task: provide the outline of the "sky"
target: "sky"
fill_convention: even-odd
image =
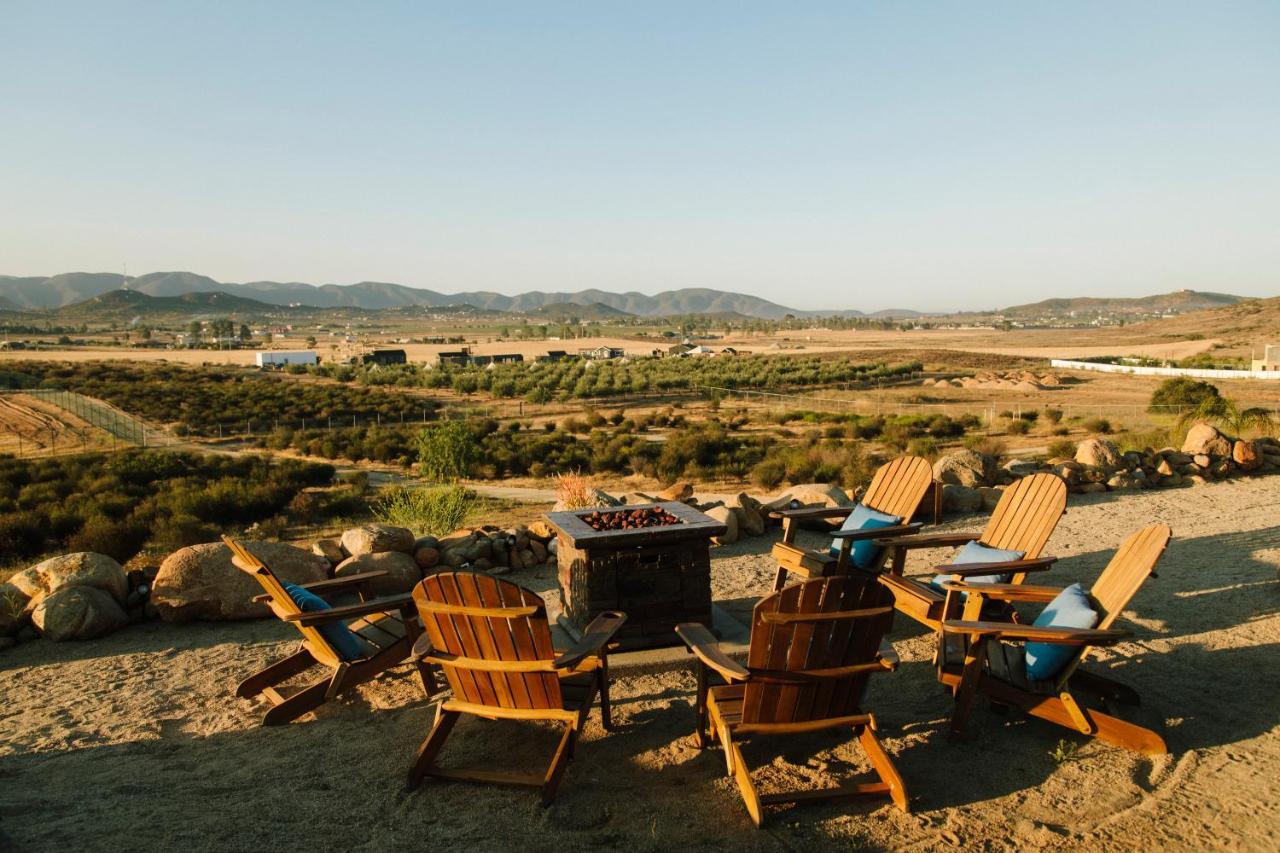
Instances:
[[[191,270],[225,281],[394,282],[437,290],[663,290],[699,286],[748,293],[799,309],[985,309],[1059,296],[1151,294],[1186,288],[1260,296],[1280,293],[1280,2],[751,3],[477,2],[0,2],[0,275]]]

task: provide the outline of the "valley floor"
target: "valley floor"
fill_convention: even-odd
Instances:
[[[1280,844],[1280,517],[1280,489],[1270,477],[1177,490],[1074,498],[1047,551],[1064,557],[1044,582],[1092,581],[1125,535],[1155,520],[1173,525],[1175,540],[1125,620],[1136,636],[1097,661],[1144,696],[1137,718],[1162,730],[1172,753],[1154,760],[1078,739],[1064,730],[979,708],[973,740],[956,745],[945,737],[949,698],[933,679],[931,638],[900,616],[891,637],[904,662],[899,671],[874,680],[868,702],[913,797],[911,815],[878,801],[831,802],[772,813],[764,831],[752,827],[718,751],[699,752],[690,743],[694,678],[686,671],[619,679],[614,687],[616,732],[605,735],[594,712],[554,805],[545,811],[524,791],[434,783],[405,795],[401,780],[433,713],[408,667],[284,728],[258,728],[261,706],[232,697],[235,682],[293,645],[288,628],[274,622],[186,625],[142,624],[90,643],[29,642],[0,655],[0,848],[22,851],[147,849],[226,850],[536,849],[579,850],[624,846],[633,849],[914,849],[955,846],[996,850],[1070,846],[1093,849],[1276,849]],[[785,742],[786,755],[775,757],[767,740],[747,747],[763,788],[830,783],[866,769],[857,749],[834,737]],[[445,763],[542,762],[550,754],[554,735],[513,724],[463,721],[443,754]],[[743,614],[772,584],[767,536],[717,550],[712,564],[716,598]],[[553,595],[553,569],[513,574],[520,583]],[[924,571],[944,554],[916,555],[908,571]],[[969,517],[947,527],[977,528],[982,519]]]

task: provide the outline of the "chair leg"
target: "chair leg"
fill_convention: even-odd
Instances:
[[[746,763],[739,746],[726,731],[723,735],[726,755],[730,757],[731,771],[739,788],[748,812],[753,822],[757,827],[761,827],[763,823],[763,814],[761,801],[750,774],[750,770]]]
[[[775,592],[780,591],[785,587],[787,579],[788,573],[787,569],[779,565],[777,571],[773,588]]]
[[[246,678],[237,686],[236,695],[242,698],[251,698],[261,693],[263,689],[283,682],[317,664],[314,658],[304,648]]]
[[[983,674],[983,669],[986,659],[988,638],[980,636],[971,641],[966,652],[963,672],[955,693],[955,699],[950,728],[953,738],[963,734],[977,692],[978,684]]]
[[[607,658],[607,654],[600,654],[600,666],[597,672],[600,693],[599,697],[602,725],[606,731],[612,730],[611,707],[609,692],[610,683]]]
[[[572,723],[566,723],[566,728],[545,777],[541,792],[541,806],[548,807],[554,799],[568,762],[572,755],[578,732],[577,727]]]
[[[316,682],[276,704],[264,714],[262,725],[268,726],[285,724],[317,708],[325,702],[333,680],[328,678]]]
[[[695,739],[698,749],[705,749],[709,743],[707,731],[707,723],[708,671],[707,667],[699,663],[697,669],[697,683],[695,703]]]
[[[445,710],[438,705],[436,718],[430,731],[420,747],[409,773],[405,791],[412,791],[420,785],[460,715],[459,712]]]
[[[889,788],[889,796],[897,807],[904,812],[909,812],[908,797],[904,781],[871,727],[865,725],[859,734],[859,741],[879,777]]]
[[[423,686],[426,697],[429,701],[439,690],[439,688],[432,666],[422,661],[415,661],[415,666]]]

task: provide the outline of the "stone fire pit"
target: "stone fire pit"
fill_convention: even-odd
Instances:
[[[560,625],[576,640],[595,616],[608,609],[627,612],[627,622],[616,638],[623,649],[637,649],[680,644],[673,627],[684,620],[712,624],[709,539],[725,532],[727,526],[680,502],[618,507],[604,507],[549,513],[546,518],[558,535],[558,578],[563,608]]]

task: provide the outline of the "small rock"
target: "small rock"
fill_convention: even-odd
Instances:
[[[739,533],[737,517],[731,508],[720,506],[707,511],[707,516],[726,526],[726,531],[718,536],[712,537],[712,542],[717,545],[729,545],[737,541]]]
[[[1094,482],[1090,482],[1086,483],[1082,483],[1079,487],[1079,492],[1084,494],[1103,493],[1107,491],[1107,487],[1104,483]]]
[[[692,484],[687,482],[679,482],[659,492],[655,496],[658,502],[682,502],[687,500],[694,496],[694,488]]]
[[[345,552],[353,557],[372,553],[393,552],[412,553],[416,538],[407,528],[378,524],[367,524],[346,531],[342,534],[341,545]]]
[[[548,552],[545,544],[539,540],[531,539],[529,543],[529,548],[533,554],[537,563],[543,563],[547,561]]]
[[[1257,442],[1242,439],[1235,442],[1232,451],[1232,459],[1242,470],[1249,471],[1255,470],[1263,464],[1263,454],[1259,451]]]
[[[335,566],[343,561],[348,556],[344,551],[340,541],[336,539],[323,539],[315,542],[311,548],[312,553],[323,558],[333,566]]]
[[[425,570],[433,568],[441,562],[441,555],[437,548],[427,545],[421,545],[415,549],[413,556],[414,561],[420,569]]]

